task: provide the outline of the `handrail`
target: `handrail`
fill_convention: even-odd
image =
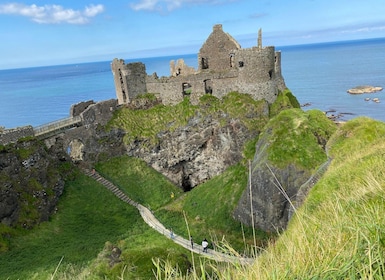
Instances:
[[[67,127],[72,126],[81,122],[82,120],[80,116],[76,116],[74,117],[70,117],[58,120],[45,124],[35,127],[34,128],[34,132],[35,136],[39,136],[40,135]]]

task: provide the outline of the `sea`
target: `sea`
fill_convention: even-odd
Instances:
[[[304,110],[317,109],[339,116],[342,122],[360,116],[366,116],[381,121],[385,121],[385,38],[374,39],[276,47],[281,52],[282,60],[282,72],[286,85],[296,97]],[[69,112],[72,105],[84,101],[92,100],[96,102],[116,98],[112,72],[110,66],[111,61],[100,61],[87,63],[49,66],[40,67],[0,70],[0,127],[13,128],[29,125],[36,126],[43,125],[69,116]],[[198,61],[197,54],[187,54],[185,55],[132,59],[125,59],[126,63],[140,61],[146,65],[147,75],[156,72],[158,76],[169,76],[169,61],[184,58],[186,64],[197,68]],[[368,85],[384,87],[383,91],[371,94],[353,95],[349,94],[346,90],[360,85]],[[372,98],[378,98],[380,102],[374,102]]]

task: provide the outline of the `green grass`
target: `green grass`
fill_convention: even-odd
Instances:
[[[43,223],[31,230],[13,238],[10,243],[10,251],[0,254],[0,279],[50,279],[59,262],[58,279],[90,279],[83,275],[92,275],[91,279],[100,279],[108,278],[113,279],[122,274],[129,279],[143,276],[148,279],[153,275],[153,258],[170,259],[184,269],[190,263],[188,252],[148,227],[142,220],[137,210],[133,207],[121,201],[97,182],[85,176],[80,174],[75,180],[67,183],[65,191],[58,206],[58,211],[52,218],[50,222]],[[112,268],[108,266],[108,260],[105,256],[109,244],[116,244],[122,251],[122,262]]]
[[[282,112],[271,120],[264,132],[269,140],[268,151],[268,157],[271,162],[278,166],[285,166],[293,164],[308,170],[313,170],[328,159],[325,151],[326,142],[336,130],[336,125],[325,116],[325,114],[318,110],[310,110],[305,112],[299,109],[289,109]],[[265,136],[261,134],[260,138]]]
[[[97,164],[97,170],[121,188],[131,198],[149,206],[166,227],[171,229],[178,235],[189,238],[185,217],[187,218],[188,226],[195,241],[199,243],[205,238],[218,242],[224,239],[241,252],[250,251],[250,245],[253,244],[251,227],[243,226],[232,218],[232,214],[247,183],[247,171],[244,165],[239,164],[229,168],[226,172],[195,188],[191,192],[184,193],[169,182],[160,174],[149,167],[139,159],[124,156],[117,158],[113,158],[106,162]],[[258,245],[262,245],[269,237],[261,232],[258,238]],[[172,199],[170,193],[175,194]]]
[[[43,223],[24,235],[13,238],[10,244],[10,251],[0,255],[0,275],[14,279],[26,279],[32,276],[30,272],[42,271],[43,277],[52,272],[63,256],[63,263],[70,263],[80,267],[96,257],[98,252],[102,249],[106,240],[116,241],[119,236],[126,234],[126,230],[123,226],[131,222],[138,223],[138,219],[134,209],[122,203],[117,202],[114,196],[93,181],[86,177],[82,176],[75,181],[69,182],[58,206],[58,213],[53,216],[51,221]]]
[[[175,199],[182,194],[182,190],[176,187],[163,176],[150,167],[143,161],[139,159],[126,156],[121,156],[123,157],[112,158],[105,162],[101,163],[96,166],[97,170],[104,176],[112,181],[118,186],[133,200],[153,210],[157,209]]]
[[[135,110],[127,108],[123,108],[115,112],[113,118],[109,123],[107,128],[119,127],[124,129],[127,133],[125,137],[126,144],[136,139],[147,139],[151,142],[149,144],[157,144],[157,132],[169,129],[175,129],[175,128],[186,124],[189,118],[195,114],[196,106],[192,106],[189,102],[188,98],[185,98],[184,101],[174,106],[166,106],[162,104],[159,104],[147,110]]]
[[[238,164],[229,168],[222,174],[195,188],[174,202],[155,212],[159,219],[178,234],[188,238],[188,232],[185,220],[186,217],[190,233],[195,241],[199,243],[205,238],[213,242],[220,243],[224,241],[239,252],[244,253],[251,253],[250,248],[254,241],[251,227],[244,226],[239,222],[232,218],[232,214],[247,184],[247,168],[241,164]],[[269,236],[262,232],[258,232],[257,243],[260,247],[268,240]]]
[[[269,114],[270,118],[272,118],[276,116],[282,111],[288,109],[296,108],[299,109],[300,105],[298,101],[294,95],[292,94],[290,90],[287,89],[279,93],[274,103],[269,106]]]
[[[385,272],[385,210],[384,206],[385,188],[385,168],[384,164],[385,144],[385,123],[363,118],[358,118],[345,124],[333,135],[328,144],[333,160],[325,174],[310,192],[304,205],[298,210],[297,214],[290,223],[288,229],[279,236],[278,240],[271,244],[255,263],[247,268],[229,267],[220,273],[231,279],[383,279]]]

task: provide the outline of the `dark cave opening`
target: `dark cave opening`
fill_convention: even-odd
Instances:
[[[190,176],[182,175],[182,188],[184,192],[187,192],[191,190],[192,188],[190,178]]]

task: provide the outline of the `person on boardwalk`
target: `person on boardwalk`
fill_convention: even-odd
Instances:
[[[208,242],[206,238],[202,241],[203,252],[207,252],[205,253],[209,252],[207,251],[208,247]]]
[[[194,244],[192,236],[190,236],[191,249],[192,248],[193,249]]]
[[[173,237],[175,237],[173,232],[171,228],[170,230],[170,238],[173,239],[175,238]]]

